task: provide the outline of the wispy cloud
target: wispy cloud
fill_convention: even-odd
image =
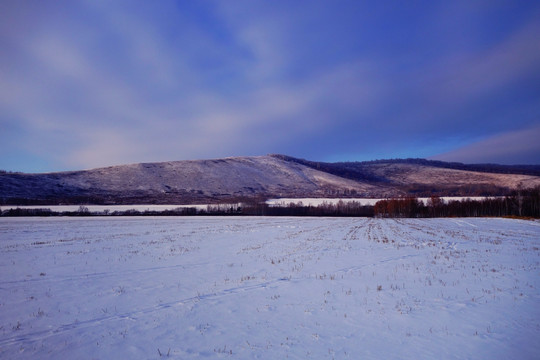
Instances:
[[[444,59],[428,70],[426,76],[421,76],[425,90],[422,95],[428,96],[435,104],[443,105],[447,108],[455,106],[456,102],[460,104],[466,104],[490,95],[496,91],[514,86],[519,81],[531,76],[540,76],[540,69],[538,65],[540,61],[540,44],[537,40],[540,33],[540,16],[536,16],[512,33],[507,36],[500,42],[486,49],[459,54]]]
[[[208,1],[187,4],[173,1],[126,3],[122,2],[82,1],[59,3],[27,3],[4,1],[0,17],[0,46],[6,50],[0,58],[0,124],[6,131],[0,134],[0,142],[10,145],[7,154],[21,163],[45,158],[53,169],[86,168],[122,163],[286,152],[307,158],[351,160],[385,156],[425,156],[452,149],[472,140],[532,127],[540,121],[538,78],[540,80],[539,8],[534,11],[519,10],[522,21],[510,24],[487,40],[467,43],[466,30],[453,39],[452,21],[466,13],[469,20],[478,20],[482,11],[459,7],[448,13],[433,5],[413,11],[401,5],[396,9],[347,2],[332,4],[325,2],[240,2],[228,3]],[[430,32],[444,15],[447,47],[435,41],[444,37]]]
[[[540,125],[535,127],[508,132],[489,137],[449,152],[433,156],[433,159],[471,163],[491,163],[495,161],[502,164],[540,164],[540,133]]]

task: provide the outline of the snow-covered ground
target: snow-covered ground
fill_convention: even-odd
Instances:
[[[0,358],[81,359],[235,358],[244,359],[333,359],[539,359],[540,350],[540,222],[503,219],[441,219],[299,218],[147,217],[97,218],[0,218]]]
[[[206,210],[209,205],[207,204],[185,205],[178,205],[170,204],[168,205],[83,205],[90,212],[102,213],[105,211],[111,212],[111,213],[116,211],[123,212],[131,210],[135,210],[140,212],[149,211],[159,211],[174,210],[180,208],[195,208],[199,210]],[[0,209],[4,211],[12,209],[49,209],[55,212],[75,212],[80,209],[81,205],[3,205]]]
[[[380,198],[281,198],[277,199],[271,199],[266,202],[272,206],[286,206],[292,203],[297,204],[301,203],[304,206],[318,206],[326,203],[335,205],[339,203],[340,201],[345,203],[352,202],[358,202],[362,205],[367,206],[373,206],[376,202],[386,199]],[[441,197],[445,202],[454,201],[462,201],[467,199],[480,201],[486,199],[486,197]],[[417,199],[427,205],[429,198],[425,197],[423,198],[419,198]]]

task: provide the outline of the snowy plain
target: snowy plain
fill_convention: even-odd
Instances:
[[[325,204],[329,204],[336,205],[340,202],[346,203],[353,202],[357,202],[364,206],[373,206],[379,201],[388,199],[386,198],[279,198],[277,199],[270,199],[266,202],[271,206],[286,206],[292,203],[297,204],[301,203],[304,206],[319,206]],[[446,202],[470,200],[479,201],[486,199],[486,197],[441,197],[440,199]],[[426,197],[416,199],[422,203],[427,204],[430,198]],[[494,198],[493,196],[488,198]]]
[[[540,221],[480,218],[432,219],[212,217],[96,217],[88,218],[0,218],[0,359],[109,359],[116,358],[147,359],[171,358],[298,359],[536,359],[540,358]]]

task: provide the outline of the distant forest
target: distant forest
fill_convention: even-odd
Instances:
[[[198,209],[194,207],[180,207],[176,209],[159,211],[153,210],[140,211],[136,210],[92,212],[82,204],[77,211],[56,212],[46,208],[39,208],[31,209],[19,208],[0,211],[1,216],[149,216],[298,216],[331,217],[367,217],[402,218],[459,217],[503,217],[540,218],[540,186],[532,189],[519,189],[504,197],[486,198],[482,200],[473,200],[469,199],[445,201],[437,196],[430,197],[426,204],[414,197],[396,198],[381,200],[373,205],[363,205],[357,201],[340,201],[334,204],[329,202],[316,206],[306,206],[300,202],[283,205],[269,205],[262,199],[249,201],[245,203],[208,205],[205,209]]]
[[[516,190],[510,196],[489,198],[478,200],[465,199],[460,201],[454,200],[446,202],[438,196],[432,196],[425,204],[414,197],[398,199],[392,199],[382,200],[376,203],[373,210],[375,216],[380,217],[401,218],[455,217],[499,217],[508,216],[540,218],[540,186],[533,189]]]

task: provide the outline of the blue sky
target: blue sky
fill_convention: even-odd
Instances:
[[[349,161],[417,157],[474,163],[482,162],[540,164],[540,5],[539,1],[225,1],[37,1],[4,0],[0,2],[0,170],[39,172],[82,169],[128,163],[210,158],[278,153],[320,161]]]

